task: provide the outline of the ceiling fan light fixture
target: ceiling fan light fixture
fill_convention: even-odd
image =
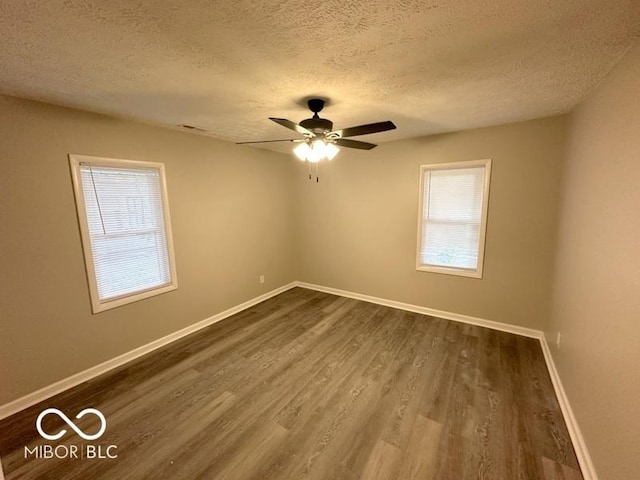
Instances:
[[[311,140],[301,143],[293,149],[295,156],[302,161],[307,161],[313,163],[317,163],[324,159],[332,160],[339,152],[339,148],[334,144],[321,139]]]

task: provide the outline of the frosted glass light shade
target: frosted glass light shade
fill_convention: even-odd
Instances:
[[[340,150],[336,145],[332,143],[328,143],[325,147],[325,155],[328,160],[332,160],[337,154]]]
[[[316,163],[323,159],[325,155],[326,146],[323,140],[315,140],[312,144],[311,148],[311,152],[307,158],[311,163]]]
[[[301,160],[301,161],[305,161],[309,155],[311,151],[311,149],[308,144],[305,142],[304,143],[300,143],[297,147],[295,147],[293,151],[297,158]]]

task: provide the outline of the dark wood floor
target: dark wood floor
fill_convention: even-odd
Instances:
[[[0,453],[7,480],[20,479],[253,479],[400,479],[476,480],[481,479],[572,480],[583,479],[545,366],[540,344],[536,340],[303,289],[297,287],[105,375],[77,387],[0,422]],[[72,418],[87,406],[99,409],[107,418],[107,430],[100,440],[85,442],[53,414],[45,417],[45,430],[53,434],[63,427],[70,431],[60,441],[45,441],[33,426],[40,411],[55,406]],[[24,459],[24,447],[43,445],[117,445],[117,459]],[[96,431],[100,425],[76,420],[76,424],[87,433]]]

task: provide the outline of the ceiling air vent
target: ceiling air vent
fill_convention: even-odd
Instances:
[[[179,127],[190,130],[202,132],[206,132],[206,130],[204,128],[198,127],[192,125],[186,124],[180,124]]]

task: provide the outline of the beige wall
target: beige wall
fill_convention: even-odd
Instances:
[[[291,254],[293,234],[291,183],[293,169],[289,156],[238,146],[204,137],[7,97],[0,97],[0,405],[175,331],[296,279]],[[179,290],[92,316],[67,156],[71,153],[165,162],[176,253]],[[259,285],[258,275],[266,274],[266,284]]]
[[[296,181],[300,280],[313,283],[456,313],[544,330],[549,312],[549,298],[563,147],[565,117],[555,117],[546,119],[383,144],[373,151],[365,152],[343,149],[331,164],[321,166],[319,184],[307,179],[305,165],[299,165]],[[493,158],[487,231],[484,279],[475,279],[419,271],[415,269],[419,183],[419,165],[424,164],[471,160]]]
[[[562,380],[600,478],[610,480],[631,480],[640,476],[640,149],[640,46],[634,49],[570,117],[566,169],[564,176],[552,321],[548,329],[549,342],[553,345],[558,331],[562,333],[561,349],[552,351]]]

